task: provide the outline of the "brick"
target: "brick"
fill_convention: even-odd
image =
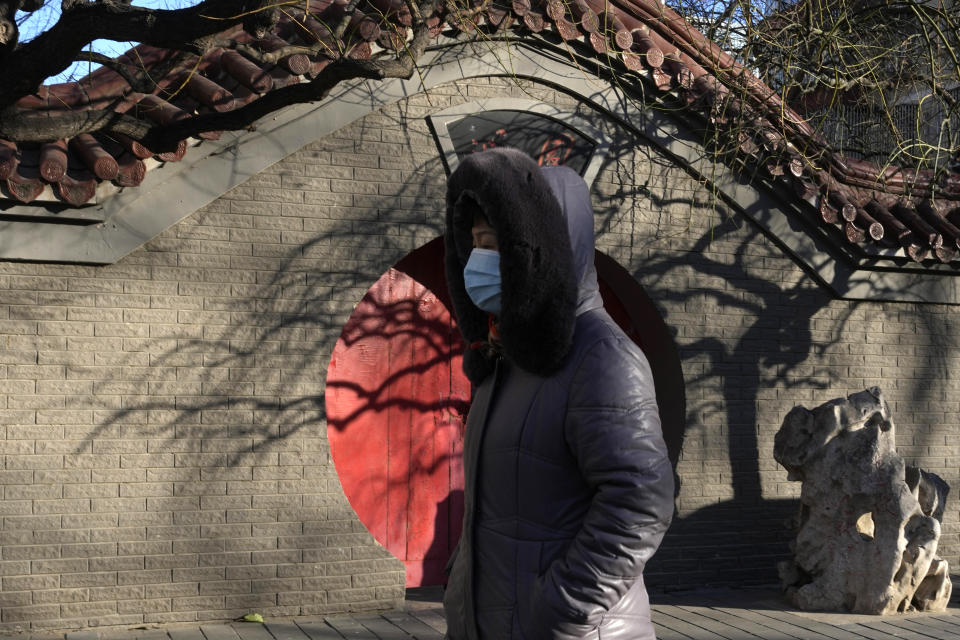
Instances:
[[[37,334],[44,336],[90,336],[94,335],[94,325],[90,323],[81,323],[66,321],[41,321],[37,323]]]
[[[376,589],[371,587],[356,588],[328,591],[328,600],[332,603],[348,603],[353,604],[376,599]]]
[[[89,565],[89,571],[94,572],[121,571],[135,571],[144,569],[144,560],[142,556],[120,556],[114,557],[90,558]]]
[[[137,556],[167,554],[172,553],[172,542],[169,540],[164,540],[148,539],[150,540],[127,541],[119,543],[117,553],[121,556]]]
[[[216,595],[239,594],[249,594],[251,590],[251,582],[244,580],[228,580],[224,581],[213,581],[200,583],[200,595]]]
[[[90,480],[95,483],[131,483],[144,482],[146,479],[146,470],[142,469],[92,469],[90,473]],[[119,462],[119,458],[115,459]],[[119,488],[117,494],[119,496]]]
[[[222,553],[210,553],[200,554],[199,561],[201,567],[210,567],[238,565],[249,564],[251,557],[250,552],[224,552]]]
[[[160,540],[166,540],[189,539],[198,537],[200,532],[200,527],[196,526],[155,526],[153,527],[148,527],[147,533],[149,538]]]
[[[303,560],[306,563],[320,563],[337,562],[350,560],[353,556],[349,548],[332,547],[334,548],[306,548],[302,550]]]
[[[133,613],[142,614],[147,613],[170,612],[172,605],[171,599],[138,599],[123,601],[117,603],[117,611],[122,614],[127,613]]]
[[[172,574],[170,569],[151,569],[153,570],[129,571],[121,571],[116,573],[117,580],[117,584],[122,585],[139,585],[154,584],[164,582],[170,582]]]
[[[209,524],[221,524],[226,521],[224,513],[217,511],[189,511],[185,512],[181,511],[173,514],[175,524],[182,525]]]
[[[352,575],[352,583],[354,587],[387,586],[395,586],[399,583],[403,584],[403,574],[394,571],[392,572],[365,574]]]
[[[124,585],[122,586],[92,587],[87,589],[89,599],[91,602],[102,601],[119,601],[141,599],[145,597],[145,587],[138,585]]]
[[[37,389],[37,382],[30,380],[0,380],[0,393],[7,394],[31,394],[35,392],[46,393],[46,391]]]
[[[226,482],[188,482],[184,483],[174,483],[174,494],[180,496],[201,496],[222,495],[226,494],[227,488]]]
[[[118,512],[122,513],[126,516],[131,516],[131,512],[140,512],[146,510],[146,499],[142,498],[113,497],[109,498],[90,498],[91,511],[99,513],[103,512],[103,516],[110,517],[109,512]]]
[[[224,598],[221,596],[195,596],[193,597],[172,598],[172,609],[175,611],[195,611],[199,609],[224,609]]]
[[[126,454],[120,456],[120,462],[119,466],[126,468],[174,467],[174,458],[173,454]]]
[[[72,603],[88,601],[89,595],[87,588],[70,588],[68,589],[54,589],[34,592],[34,604],[61,603]]]
[[[178,552],[180,553],[156,556],[146,556],[144,559],[144,565],[145,569],[174,568],[179,568],[194,567],[198,565],[198,557],[196,553],[192,553]]]
[[[68,574],[59,577],[59,582],[61,587],[94,587],[111,586],[117,584],[117,572],[111,571],[107,572],[92,572]]]
[[[22,607],[8,607],[3,609],[0,618],[3,622],[32,622],[38,620],[60,618],[60,605],[54,604],[47,605],[34,605]]]
[[[146,470],[146,477],[148,481],[173,483],[174,491],[174,495],[177,495],[177,487],[178,481],[194,481],[199,479],[201,470],[194,468],[151,468]],[[184,444],[184,449],[189,449],[194,448],[194,445],[199,445],[194,441],[178,441]]]
[[[32,424],[36,422],[36,412],[31,410],[0,410],[0,424],[8,425],[13,425]]]
[[[56,515],[46,515],[42,516],[9,516],[3,518],[3,529],[8,530],[18,530],[29,529],[33,530],[52,529],[56,529],[60,527],[61,521],[61,517]]]
[[[0,506],[0,515],[9,516],[26,515],[33,512],[33,503],[28,500],[5,500]]]
[[[102,542],[100,543],[66,544],[61,547],[61,554],[63,558],[94,558],[106,556],[114,556],[117,552],[117,544],[112,542]]]
[[[226,578],[229,580],[260,580],[274,578],[278,575],[276,565],[253,565],[251,566],[230,566],[226,567]]]
[[[147,497],[147,511],[197,511],[200,507],[200,501],[198,496],[181,496],[177,497]]]
[[[6,458],[6,469],[10,470],[19,469],[57,469],[63,467],[64,463],[64,457],[60,455],[26,455],[24,456],[10,456]]]
[[[21,545],[19,546],[7,546],[2,548],[2,556],[3,560],[30,560],[60,558],[61,554],[59,545]]]
[[[230,496],[209,496],[205,495],[200,497],[201,503],[201,509],[206,510],[246,509],[252,508],[252,497],[248,495]]]
[[[92,452],[96,454],[145,453],[147,449],[146,442],[141,440],[127,440],[99,439],[92,442]]]
[[[287,578],[279,578],[255,580],[251,581],[251,588],[254,593],[271,593],[300,591],[302,587],[301,579],[297,577],[289,577]]]
[[[33,603],[32,592],[28,591],[21,591],[19,592],[0,592],[0,609],[10,607],[19,607],[29,605]]]
[[[43,500],[35,500],[33,504],[33,509],[35,514],[46,514],[50,513],[69,514],[85,513],[90,511],[90,500],[83,498],[73,498],[71,499]]]
[[[230,523],[252,523],[277,522],[277,512],[272,509],[247,509],[245,510],[231,510],[226,513],[226,521]]]
[[[66,573],[70,573],[83,572],[88,570],[88,562],[86,558],[71,558],[67,559],[31,560],[31,573],[35,574]]]
[[[146,497],[169,496],[173,496],[173,483],[165,482],[145,482],[141,483],[126,483],[120,485],[120,493],[121,497]],[[150,500],[147,500],[147,510],[155,510]]]
[[[39,484],[35,485],[6,485],[3,489],[3,496],[4,500],[24,500],[60,498],[63,494],[63,486],[52,484]]]
[[[109,454],[82,454],[67,456],[64,460],[66,468],[80,469],[109,469],[118,467],[120,464],[120,456]]]
[[[74,603],[62,604],[60,614],[63,617],[88,617],[90,618],[104,616],[108,616],[117,612],[117,604],[114,602],[85,602],[81,603]]]
[[[59,576],[47,575],[25,575],[21,576],[2,577],[3,592],[13,591],[30,590],[30,591],[59,588]]]
[[[184,582],[200,582],[222,580],[224,579],[224,568],[216,566],[202,566],[197,568],[182,568],[173,570],[173,582],[177,583]]]
[[[187,597],[199,595],[199,582],[174,582],[165,584],[151,584],[145,586],[144,598],[158,598]]]
[[[60,517],[60,524],[65,529],[76,529],[110,527],[115,527],[118,523],[118,518],[116,514],[112,513],[85,513],[81,514],[66,514]]]
[[[277,539],[274,537],[245,537],[228,539],[224,540],[224,547],[226,551],[256,551],[273,550],[277,548]]]
[[[14,471],[0,471],[0,485],[13,485],[29,483],[33,481],[35,472],[32,470],[18,470]]]
[[[254,594],[234,595],[229,595],[225,596],[225,607],[233,609],[246,610],[257,609],[264,607],[271,607],[277,604],[277,598],[275,594],[269,593],[252,593]]]

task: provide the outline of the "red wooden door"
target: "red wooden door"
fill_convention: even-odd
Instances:
[[[469,383],[461,372],[462,341],[446,306],[432,291],[406,273],[392,268],[380,278],[356,307],[333,352],[326,385],[328,431],[333,459],[348,499],[361,520],[378,541],[407,565],[407,587],[442,584],[444,565],[461,533],[463,474],[461,466],[464,417],[470,396]]]

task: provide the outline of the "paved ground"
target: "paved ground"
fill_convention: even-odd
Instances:
[[[895,637],[910,640],[960,640],[960,585],[955,577],[954,599],[944,614],[911,614],[893,617],[801,612],[786,606],[775,589],[710,590],[654,595],[653,617],[659,640],[887,640]],[[264,624],[250,623],[171,625],[150,629],[86,631],[56,634],[2,636],[11,640],[411,640],[441,640],[446,626],[436,590],[413,594],[402,609],[382,613],[312,619],[303,618],[267,620]]]

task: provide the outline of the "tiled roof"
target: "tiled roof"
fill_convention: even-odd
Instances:
[[[795,150],[823,147],[824,143],[802,118],[780,103],[778,96],[677,15],[654,0],[499,0],[442,6],[428,21],[436,38],[483,30],[519,36],[541,34],[544,41],[565,42],[579,55],[593,55],[619,73],[641,78],[648,92],[691,107],[688,113],[719,127],[732,120],[731,111],[750,114],[754,133],[743,137],[739,148],[773,179],[791,187],[819,213],[817,224],[840,231],[853,246],[902,249],[912,260],[954,261],[960,252],[960,174],[935,174],[875,165],[829,153],[811,162]],[[166,123],[206,113],[232,111],[280,87],[311,80],[337,56],[365,59],[381,49],[398,50],[410,37],[411,15],[404,0],[362,0],[339,40],[330,28],[343,22],[346,0],[329,0],[312,4],[309,16],[300,9],[287,9],[273,31],[258,40],[238,27],[219,36],[227,45],[167,72],[154,95],[135,93],[120,74],[103,67],[78,82],[48,86],[18,102],[19,108],[41,112],[101,108],[114,103],[116,110],[137,118]],[[139,186],[151,164],[180,161],[197,140],[181,141],[175,150],[157,154],[123,135],[82,135],[33,147],[0,140],[0,184],[9,198],[29,203],[51,189],[55,198],[77,207],[91,201],[101,188]],[[156,68],[172,57],[172,52],[140,44],[119,59],[133,69]],[[301,48],[273,61],[270,53],[291,45]],[[218,132],[209,132],[199,138],[218,138]]]

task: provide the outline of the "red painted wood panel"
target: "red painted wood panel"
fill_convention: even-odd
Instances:
[[[470,396],[469,383],[461,372],[462,342],[447,307],[433,292],[404,272],[391,268],[368,292],[353,313],[336,346],[329,367],[326,389],[328,431],[334,463],[350,504],[376,539],[407,565],[407,587],[443,583],[443,566],[459,536],[462,517],[462,453],[463,419]]]

